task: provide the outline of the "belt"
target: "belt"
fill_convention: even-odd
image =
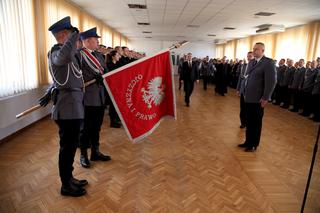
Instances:
[[[65,92],[71,92],[75,91],[79,92],[83,92],[83,88],[58,88],[57,87],[58,91]]]

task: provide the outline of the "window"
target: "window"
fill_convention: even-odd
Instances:
[[[34,22],[33,0],[1,0],[0,3],[0,59],[0,97],[5,97],[28,90],[36,88],[38,85],[36,47]]]

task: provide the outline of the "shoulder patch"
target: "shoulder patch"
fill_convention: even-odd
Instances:
[[[53,52],[59,50],[61,48],[62,44],[56,44],[51,48],[51,52]]]

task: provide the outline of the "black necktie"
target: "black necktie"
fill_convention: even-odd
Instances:
[[[257,60],[254,60],[253,62],[253,66],[255,66],[257,64]]]
[[[96,53],[93,51],[90,53],[95,57],[96,57]]]

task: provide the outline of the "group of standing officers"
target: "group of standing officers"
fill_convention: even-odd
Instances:
[[[53,102],[52,117],[58,126],[60,139],[59,160],[59,171],[61,182],[61,194],[67,196],[72,196],[76,197],[86,194],[84,187],[88,184],[88,180],[78,180],[72,175],[74,158],[78,145],[81,151],[80,158],[80,162],[83,167],[88,168],[91,166],[88,156],[87,149],[91,148],[90,161],[107,161],[111,160],[110,156],[101,153],[99,147],[100,130],[103,122],[105,107],[109,105],[110,126],[116,128],[121,128],[121,123],[115,109],[111,102],[104,85],[103,74],[120,67],[133,61],[142,56],[132,57],[128,56],[135,56],[130,53],[128,47],[117,47],[114,49],[106,49],[103,45],[99,45],[97,32],[95,27],[79,34],[79,30],[71,25],[70,17],[66,17],[52,25],[49,29],[55,38],[57,42],[51,49],[48,54],[49,68],[53,81],[53,85],[49,88],[47,92],[40,100],[40,105],[45,106],[51,99]],[[95,79],[94,83],[85,87],[84,83],[92,80]]]
[[[281,59],[276,67],[277,77],[277,83],[270,100],[276,105],[280,105],[281,107],[300,114],[300,115],[308,117],[316,122],[320,122],[320,56],[317,60],[307,61],[305,64],[305,60],[301,59],[294,64],[292,59]],[[196,64],[196,79],[203,79],[203,89],[206,90],[209,83],[215,84],[215,93],[219,95],[224,96],[227,92],[227,88],[230,87],[236,89],[241,101],[241,106],[244,106],[244,93],[243,86],[241,87],[244,77],[244,72],[249,61],[253,59],[253,54],[250,50],[247,55],[247,58],[243,60],[232,60],[228,61],[225,56],[221,59],[209,59],[208,56],[202,59],[192,58],[192,63]],[[178,71],[180,75],[180,80],[183,75],[183,65],[186,60],[189,54],[179,60]],[[240,128],[244,128],[246,127],[244,110],[240,110],[240,119],[241,123]],[[180,81],[179,90],[182,84]]]
[[[292,59],[281,59],[277,68],[277,77],[278,81],[274,92],[272,98],[273,104],[278,105],[285,109],[289,109],[293,112],[299,112],[300,115],[308,117],[316,122],[320,122],[320,57],[316,60],[308,61],[305,67],[305,63],[304,59],[300,59],[299,61],[294,64]],[[292,108],[289,106],[292,105]]]

